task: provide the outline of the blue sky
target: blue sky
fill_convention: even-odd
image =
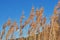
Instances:
[[[22,16],[22,10],[24,10],[24,13],[26,17],[24,20],[26,20],[28,18],[31,11],[32,6],[34,6],[35,10],[37,9],[35,8],[41,9],[39,8],[44,7],[44,14],[42,15],[46,16],[47,20],[47,24],[49,21],[49,19],[53,12],[54,8],[58,2],[58,0],[0,0],[0,30],[2,30],[2,26],[8,19],[9,17],[13,23],[14,20],[18,21],[17,22],[19,26],[20,18],[21,14]],[[27,27],[23,30],[28,29]]]

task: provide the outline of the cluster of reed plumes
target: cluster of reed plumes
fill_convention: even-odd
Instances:
[[[6,34],[5,40],[9,40],[8,39],[11,34],[13,35],[13,33],[20,29],[19,33],[20,33],[20,38],[16,39],[17,40],[60,40],[60,29],[59,31],[60,27],[60,20],[59,22],[60,18],[58,17],[60,17],[59,13],[60,15],[60,11],[58,10],[60,7],[60,2],[58,2],[58,5],[54,8],[54,12],[52,13],[54,13],[50,18],[50,23],[48,25],[46,22],[47,18],[45,17],[43,17],[43,13],[44,9],[42,6],[39,11],[37,8],[35,12],[34,9],[34,8],[33,6],[29,17],[23,24],[23,19],[25,18],[24,13],[23,11],[21,18],[20,19],[20,28],[18,26],[15,20],[13,24],[10,19],[4,24],[3,25],[3,29],[1,33],[0,40],[2,40],[4,35],[5,35],[5,33],[6,29],[5,31],[6,27],[8,27],[9,25],[10,28]],[[23,36],[22,38],[23,31],[21,31],[25,28],[23,27],[27,27],[28,23],[30,27],[28,31],[28,37],[24,38]],[[14,38],[12,37],[11,37],[11,40]],[[35,19],[34,20],[34,18],[35,18]],[[41,30],[40,31],[40,29],[41,29]]]

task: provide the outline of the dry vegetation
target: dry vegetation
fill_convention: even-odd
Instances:
[[[30,24],[30,27],[28,31],[28,37],[24,38],[22,37],[23,38],[18,38],[18,40],[60,40],[60,29],[59,31],[60,27],[59,19],[60,15],[59,14],[60,12],[57,12],[60,10],[58,10],[60,7],[60,3],[59,1],[57,5],[54,9],[54,10],[53,14],[54,12],[53,16],[51,16],[50,20],[50,24],[47,24],[46,21],[47,20],[46,17],[43,17],[43,13],[44,9],[42,6],[42,9],[41,7],[39,11],[37,8],[35,12],[34,9],[34,7],[32,7],[32,10],[29,17],[24,23],[24,25],[22,22],[25,17],[24,14],[24,12],[23,12],[21,17],[20,20],[20,29],[18,26],[16,22],[12,23],[10,19],[3,25],[3,29],[1,33],[0,40],[2,40],[3,37],[5,33],[5,29],[8,25],[10,28],[7,33],[5,39],[6,40],[8,40],[9,36],[15,32],[13,31],[17,31],[19,28],[20,30],[19,34],[20,32],[20,36],[22,36],[23,32],[22,34],[23,31],[21,30],[26,26],[28,25],[26,24]],[[41,29],[42,32],[40,32],[40,28],[42,27],[42,31]],[[36,17],[36,21],[34,21],[34,17]],[[10,39],[12,40],[12,38]],[[15,30],[15,28],[16,28],[16,29]],[[36,33],[37,33],[37,34],[36,35]],[[16,40],[17,40],[17,39],[16,38]]]

